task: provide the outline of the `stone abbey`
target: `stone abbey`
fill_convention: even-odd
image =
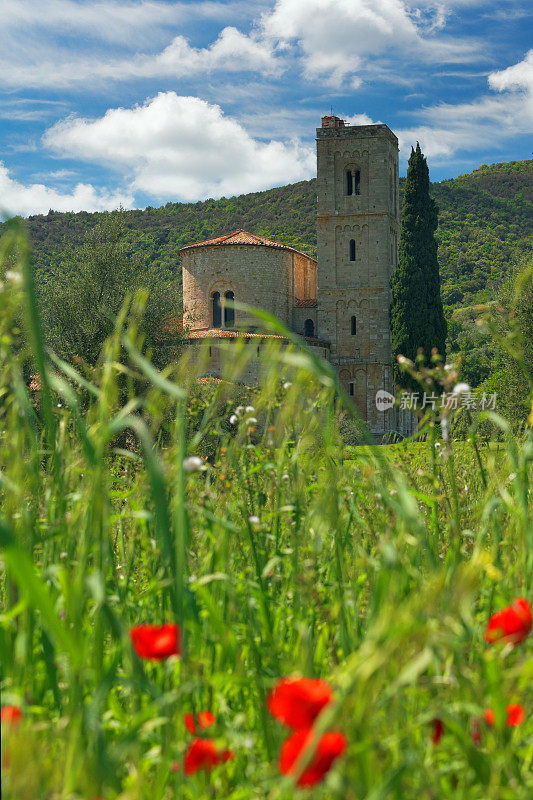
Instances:
[[[382,409],[375,404],[378,390],[392,392],[393,384],[390,320],[390,278],[397,265],[399,234],[399,178],[398,139],[385,124],[350,126],[337,116],[325,116],[317,132],[317,261],[291,247],[241,230],[181,248],[183,276],[184,325],[191,341],[243,336],[264,338],[265,334],[249,332],[250,319],[240,319],[232,300],[262,308],[276,315],[287,327],[301,336],[336,367],[342,384],[375,436],[380,437],[399,428],[394,409]],[[215,351],[208,371],[215,376],[219,365]]]

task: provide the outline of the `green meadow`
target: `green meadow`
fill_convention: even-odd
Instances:
[[[533,635],[516,643],[484,639],[490,617],[520,597],[533,601],[532,427],[517,430],[491,410],[464,422],[461,437],[443,437],[436,413],[422,420],[419,440],[380,447],[365,439],[365,434],[331,367],[304,349],[268,347],[262,356],[263,380],[256,390],[239,386],[238,378],[252,354],[244,344],[228,347],[223,381],[199,381],[203,364],[188,351],[161,372],[153,366],[142,337],[143,295],[128,298],[96,369],[62,361],[44,346],[27,245],[13,229],[3,242],[4,272],[0,294],[0,648],[2,705],[20,708],[20,721],[2,726],[2,796],[8,800],[290,800],[529,800],[533,795]],[[288,774],[281,775],[277,758],[290,732],[267,708],[269,693],[287,675],[323,679],[332,689],[332,698],[314,721],[310,746]],[[138,657],[129,632],[138,625],[176,623],[181,629],[180,654],[158,660]],[[193,739],[183,716],[211,711],[216,721],[196,734],[232,757],[190,773],[183,762]],[[297,786],[326,731],[343,733],[347,747],[313,787]],[[341,435],[341,416],[360,432],[362,446],[348,445]],[[507,705],[520,704],[525,710],[520,724],[508,725]],[[485,416],[496,436],[480,435]],[[489,707],[495,714],[491,725],[484,716]]]

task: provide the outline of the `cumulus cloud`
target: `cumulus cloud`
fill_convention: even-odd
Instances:
[[[487,147],[497,147],[514,136],[533,132],[533,50],[530,50],[522,61],[506,69],[488,74],[488,86],[498,94],[486,95],[469,103],[455,104],[440,104],[415,112],[420,124],[398,132],[401,150],[407,149],[418,140],[426,155],[438,158],[446,158],[459,151],[479,149],[480,145]]]
[[[128,193],[122,193],[98,192],[91,184],[79,183],[69,192],[65,193],[38,183],[25,185],[13,179],[4,163],[0,161],[0,218],[7,218],[15,214],[23,216],[40,213],[46,213],[51,209],[58,211],[99,211],[117,208],[121,205],[125,207],[131,207],[134,198]]]
[[[212,105],[199,98],[179,96],[173,92],[165,92],[133,108],[112,108],[103,117],[92,120],[72,117],[56,124],[46,132],[43,142],[57,154],[109,165],[130,177],[132,191],[141,191],[158,198],[183,200],[187,201],[254,191],[311,177],[315,171],[315,155],[311,148],[302,146],[298,141],[259,141],[251,137],[239,122],[225,115],[218,105]]]
[[[354,88],[360,83],[359,73],[373,66],[366,61],[370,55],[384,54],[388,57],[400,51],[410,57],[428,62],[465,61],[478,56],[477,46],[463,38],[460,42],[444,35],[434,35],[444,26],[446,16],[440,4],[409,6],[401,0],[289,0],[277,0],[273,11],[263,15],[262,24],[266,34],[288,43],[296,42],[302,52],[306,75],[310,78],[321,77],[333,85],[339,85],[348,75]]]

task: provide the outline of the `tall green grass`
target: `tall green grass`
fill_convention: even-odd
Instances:
[[[64,363],[44,348],[26,242],[14,226],[3,241],[2,261],[10,271],[0,293],[0,542],[2,563],[0,641],[2,703],[20,705],[24,722],[3,737],[2,795],[11,800],[141,800],[229,798],[236,800],[280,800],[306,794],[278,772],[277,756],[286,731],[266,712],[265,696],[280,676],[297,674],[329,680],[336,699],[319,718],[318,727],[345,731],[350,747],[323,782],[306,795],[329,800],[434,800],[525,800],[533,795],[532,638],[514,649],[485,643],[482,636],[490,614],[520,596],[533,597],[532,434],[516,439],[502,419],[492,418],[505,431],[503,444],[480,443],[473,428],[467,441],[443,444],[435,418],[426,420],[427,440],[385,448],[369,444],[347,452],[338,431],[338,414],[345,402],[332,369],[305,351],[271,345],[262,354],[263,378],[259,389],[247,392],[233,383],[257,350],[241,344],[228,348],[226,381],[205,386],[197,380],[203,365],[189,354],[160,374],[142,352],[142,297],[129,298],[95,371]],[[188,776],[173,769],[190,741],[182,714],[208,709],[218,717],[213,734],[236,758],[207,774]],[[139,660],[132,650],[127,630],[138,623],[176,621],[183,629],[183,657],[156,664]],[[524,704],[527,720],[518,729],[480,724],[482,740],[476,745],[470,733],[488,705],[501,717],[510,701]],[[446,731],[438,746],[431,745],[431,719],[442,718]],[[201,472],[184,471],[184,457],[206,455]],[[232,426],[228,419],[242,400],[255,407]],[[30,390],[30,374],[39,374],[41,390]]]

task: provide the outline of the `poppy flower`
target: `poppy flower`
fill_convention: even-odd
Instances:
[[[6,705],[2,707],[0,714],[1,723],[7,727],[14,728],[18,726],[22,718],[22,713],[21,709],[17,706],[11,705]]]
[[[168,623],[161,625],[141,625],[131,628],[129,632],[133,647],[136,653],[142,658],[160,661],[172,656],[181,654],[181,634],[180,627],[175,623]]]
[[[526,598],[516,598],[511,605],[493,614],[488,623],[485,635],[485,639],[489,644],[500,640],[511,643],[517,644],[525,640],[532,628],[533,624],[533,614],[531,606]]]
[[[438,718],[434,718],[432,721],[432,735],[431,740],[433,745],[437,745],[440,741],[443,735],[444,731],[444,724],[442,720]]]
[[[320,782],[328,772],[337,758],[344,753],[347,745],[346,737],[341,732],[327,732],[320,737],[314,753],[309,763],[297,781],[297,786],[306,787],[312,786]],[[295,763],[311,741],[311,730],[301,729],[290,735],[283,744],[279,756],[279,770],[282,775],[292,774]]]
[[[209,711],[200,711],[197,718],[199,728],[204,729],[214,724],[216,720],[215,716]],[[186,713],[184,716],[184,722],[187,729],[193,735],[197,733],[196,724],[192,713]]]
[[[270,693],[267,699],[267,707],[272,715],[293,730],[311,727],[314,721],[323,709],[332,699],[332,691],[325,681],[318,679],[296,678],[282,678],[276,685]]]
[[[522,724],[525,719],[525,709],[519,704],[514,703],[507,705],[506,710],[507,717],[506,720],[506,725],[509,727],[516,727]],[[489,726],[494,727],[496,720],[495,711],[491,708],[486,708],[483,715],[486,722]]]
[[[184,770],[186,775],[191,775],[201,770],[209,771],[218,765],[233,759],[234,755],[230,750],[218,750],[215,741],[211,739],[205,739],[195,738],[190,744],[185,754],[184,761]]]

